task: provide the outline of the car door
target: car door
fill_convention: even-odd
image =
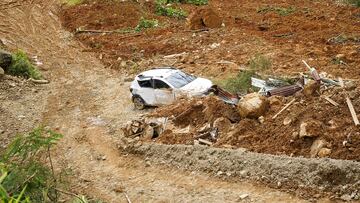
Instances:
[[[148,79],[140,80],[137,81],[140,87],[136,92],[136,94],[140,96],[145,102],[148,105],[155,105],[155,99],[156,101],[155,94],[153,86],[153,83],[151,79],[149,77]]]
[[[175,101],[175,96],[172,88],[165,82],[159,79],[153,79],[154,92],[155,96],[155,104],[158,105],[165,105],[170,104]]]

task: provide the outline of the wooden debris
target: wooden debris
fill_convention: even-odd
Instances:
[[[323,98],[333,105],[335,106],[339,106],[339,104],[327,96],[322,96],[322,98]]]
[[[32,78],[29,79],[29,80],[34,83],[37,84],[47,84],[50,82],[47,80],[36,80]]]
[[[182,53],[169,55],[162,57],[166,59],[174,58],[185,55],[186,54],[188,53],[184,52]]]
[[[199,138],[198,140],[200,144],[201,143],[206,144],[206,145],[211,146],[213,143],[209,141]]]
[[[347,95],[346,93],[346,102],[352,117],[353,121],[355,125],[356,126],[360,125],[358,118],[352,103],[350,99]],[[343,88],[345,87],[344,82],[342,79],[342,78],[339,77],[339,82],[341,87]]]
[[[346,101],[351,114],[355,125],[356,126],[360,125],[358,118],[352,103],[349,97],[346,97]]]
[[[294,99],[287,104],[285,105],[287,106],[285,106],[276,114],[271,118],[274,119],[278,116],[285,110],[293,103],[294,103],[296,99]]]

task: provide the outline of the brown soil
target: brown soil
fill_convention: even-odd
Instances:
[[[306,97],[302,95],[297,98],[297,101],[290,108],[275,119],[271,119],[283,106],[293,98],[279,98],[280,104],[274,102],[270,109],[264,117],[265,122],[261,123],[255,119],[241,119],[240,122],[233,122],[233,126],[226,131],[221,132],[215,144],[216,147],[220,147],[245,148],[255,152],[274,154],[279,155],[284,154],[292,156],[297,156],[310,157],[310,148],[314,140],[319,137],[328,142],[328,146],[331,150],[330,158],[339,159],[360,160],[360,137],[359,128],[355,126],[352,119],[344,98],[344,94],[338,89],[326,91],[332,94],[332,98],[341,105],[335,108],[324,99],[319,97]],[[230,118],[229,115],[233,116],[236,109],[213,97],[209,97],[204,99],[197,99],[190,101],[184,101],[167,107],[163,107],[156,110],[149,116],[166,117],[173,115],[175,118],[173,122],[177,128],[184,128],[190,124],[190,134],[176,134],[168,132],[158,137],[157,141],[161,143],[172,144],[193,144],[194,136],[199,135],[196,131],[200,129],[204,124],[208,123],[212,124],[215,119],[221,117]],[[308,131],[316,131],[317,137],[312,137],[298,138],[301,122],[309,122],[315,121],[320,124],[317,127],[309,125]],[[360,102],[359,98],[360,90],[352,91],[354,109],[360,109]],[[288,126],[283,124],[285,118],[292,120]],[[186,113],[188,109],[192,109],[191,113]],[[208,106],[210,106],[205,112],[204,109]],[[344,141],[348,142],[344,145]]]
[[[329,0],[319,2],[311,1],[280,1],[244,2],[240,4],[233,0],[215,0],[210,2],[210,6],[224,21],[226,27],[203,32],[191,32],[186,27],[186,21],[156,16],[154,12],[154,6],[152,2],[113,2],[110,7],[107,2],[99,1],[69,8],[65,7],[62,13],[63,24],[71,31],[79,27],[108,30],[115,29],[123,29],[136,26],[137,22],[141,16],[159,19],[163,27],[132,34],[93,34],[85,33],[76,35],[91,51],[102,55],[102,61],[108,66],[115,68],[121,68],[128,72],[133,72],[132,67],[138,70],[151,68],[157,65],[173,65],[191,72],[219,78],[238,71],[238,66],[216,63],[222,60],[232,61],[240,65],[246,65],[252,57],[258,53],[266,55],[272,62],[272,74],[294,74],[306,70],[300,60],[305,59],[320,71],[326,72],[334,76],[359,79],[360,50],[358,49],[360,28],[359,8],[339,4]],[[185,52],[190,53],[185,57],[171,61],[164,60],[161,56],[171,54]],[[343,54],[342,60],[348,65],[335,63],[334,57],[339,54]],[[281,15],[274,10],[281,8],[289,9],[288,15]],[[182,5],[182,7],[190,13],[198,8],[190,5]],[[132,61],[126,65],[121,65],[121,60]],[[215,43],[219,43],[220,47],[214,48],[209,46]]]

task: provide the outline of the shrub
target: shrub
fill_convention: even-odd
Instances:
[[[173,8],[159,3],[157,3],[156,6],[156,13],[159,15],[165,16],[172,17],[180,19],[186,18],[187,14],[184,10],[180,9]]]
[[[251,86],[251,77],[256,76],[255,71],[251,70],[246,70],[240,72],[234,77],[227,78],[227,79],[220,82],[220,86],[224,88],[226,90],[232,93],[236,93],[241,92],[245,93]]]
[[[139,32],[143,30],[144,29],[152,28],[160,26],[159,25],[159,24],[157,20],[155,19],[151,19],[151,20],[143,18],[142,16],[138,24],[135,28],[135,31]]]
[[[26,134],[18,135],[1,155],[0,158],[0,168],[1,172],[0,185],[0,198],[6,202],[10,202],[15,200],[18,202],[44,202],[49,199],[52,201],[56,200],[56,192],[53,188],[56,182],[54,175],[49,168],[43,163],[45,159],[49,157],[49,149],[63,136],[50,130],[39,127]]]
[[[267,58],[264,56],[260,54],[256,54],[249,62],[249,70],[240,71],[235,77],[231,77],[219,82],[220,87],[221,86],[228,91],[233,93],[237,93],[239,92],[244,93],[248,92],[246,91],[251,88],[251,77],[257,76],[256,72],[261,72],[266,70],[270,68],[271,66],[271,61]]]
[[[24,52],[20,50],[11,56],[13,57],[12,62],[10,66],[7,71],[10,74],[15,76],[19,76],[27,78],[40,79],[42,78],[41,74],[34,65],[32,65],[28,58],[28,57],[25,52]]]
[[[258,71],[264,71],[270,68],[271,68],[271,61],[266,57],[260,54],[256,54],[249,62],[249,66],[251,70]]]

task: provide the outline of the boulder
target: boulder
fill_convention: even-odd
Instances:
[[[231,124],[231,123],[227,118],[221,117],[219,118],[218,118],[214,121],[213,126],[213,127],[218,129],[221,132],[225,132],[230,128]]]
[[[317,82],[313,80],[311,80],[306,84],[305,84],[303,92],[305,96],[315,96],[320,90],[320,83]]]
[[[0,50],[0,67],[1,67],[6,71],[9,66],[10,66],[12,61],[12,57],[11,53],[7,52],[3,50]]]
[[[247,95],[239,102],[238,107],[239,112],[241,116],[241,117],[246,118],[256,118],[256,119],[265,114],[269,107],[269,103],[266,97],[263,96],[257,93],[252,93]]]
[[[318,156],[321,158],[328,157],[331,153],[331,149],[327,148],[323,148],[319,150],[321,151],[318,152]]]
[[[221,27],[222,21],[222,19],[209,7],[206,7],[196,10],[188,16],[187,21],[187,25],[190,29],[197,30],[195,29],[210,28],[217,28]]]
[[[318,154],[321,149],[327,145],[327,142],[322,139],[318,138],[313,142],[313,143],[310,149],[310,156],[311,158],[315,158]]]
[[[306,137],[318,137],[320,135],[321,131],[321,129],[322,123],[318,121],[314,120],[308,120],[310,121],[302,122],[300,125],[299,137],[301,138]]]

